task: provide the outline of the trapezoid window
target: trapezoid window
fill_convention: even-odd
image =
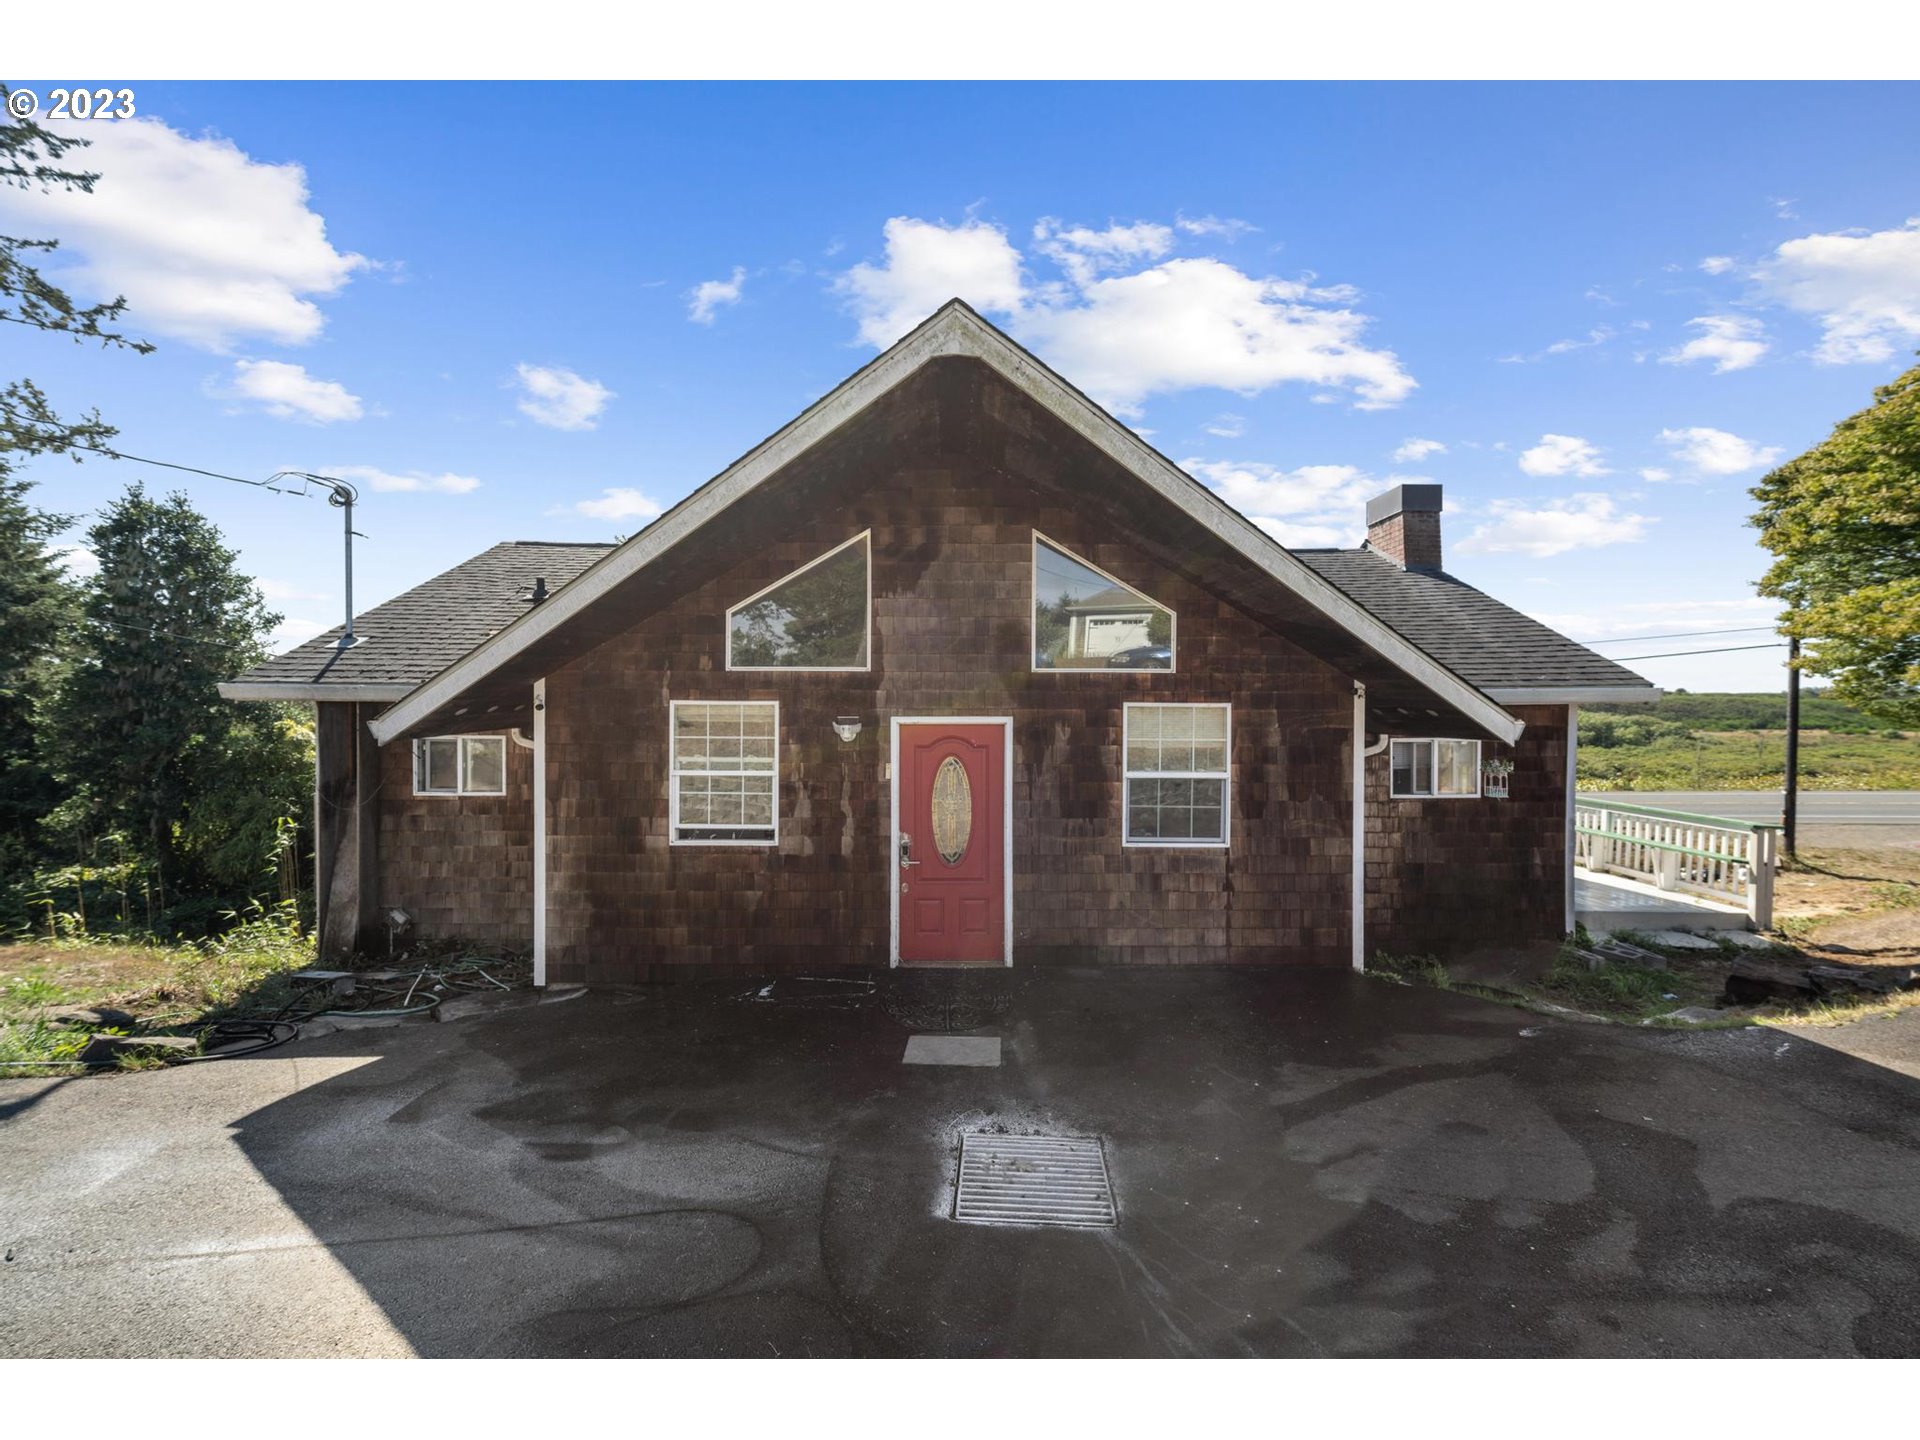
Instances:
[[[1035,670],[1171,671],[1174,667],[1175,613],[1034,532],[1033,561],[1034,590],[1033,663]]]
[[[727,611],[727,668],[731,670],[768,670],[863,671],[868,669],[871,602],[870,532],[863,532]]]

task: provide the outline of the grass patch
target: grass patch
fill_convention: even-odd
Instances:
[[[139,1031],[189,1033],[192,1027],[243,1013],[271,1012],[292,1000],[296,987],[288,975],[314,962],[313,940],[301,931],[292,906],[262,911],[215,939],[183,944],[79,934],[0,944],[0,1077],[42,1077],[78,1071],[77,1057],[96,1033],[127,1033],[110,1027],[100,1032],[53,1023],[48,1012],[65,1005],[109,1006],[136,1016]],[[129,1057],[121,1068],[149,1068],[163,1061]]]
[[[1755,1023],[1781,1028],[1833,1028],[1868,1019],[1889,1017],[1920,1006],[1920,991],[1908,991],[1882,997],[1864,996],[1857,999],[1837,999],[1818,1002],[1796,1010],[1767,1013],[1755,1017]]]
[[[1588,733],[1591,722],[1583,710],[1581,740],[1576,757],[1578,789],[1599,792],[1752,790],[1780,788],[1784,776],[1785,730],[1700,730],[1655,735],[1641,743],[1596,743],[1602,736]],[[1920,736],[1897,731],[1852,734],[1809,729],[1801,733],[1800,772],[1802,788],[1809,791],[1920,790]],[[1622,725],[1611,739],[1638,738]]]

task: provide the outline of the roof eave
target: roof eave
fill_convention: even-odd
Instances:
[[[1665,692],[1653,686],[1605,685],[1578,685],[1550,686],[1486,686],[1485,694],[1504,705],[1621,703],[1626,704],[1654,703],[1661,699]]]
[[[237,680],[218,683],[217,690],[222,698],[231,701],[264,701],[287,702],[318,701],[345,702],[396,702],[409,694],[418,687],[404,682],[358,683],[354,682],[280,683]]]
[[[958,301],[950,302],[898,343],[617,549],[602,558],[538,608],[525,614],[370,722],[376,741],[385,745],[436,713],[501,666],[561,626],[837,430],[926,363],[947,356],[969,357],[992,367],[1089,442],[1297,595],[1481,728],[1509,744],[1517,740],[1525,725],[1490,698],[1361,607],[1028,353]]]

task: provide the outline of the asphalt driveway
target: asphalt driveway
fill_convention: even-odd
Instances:
[[[1562,1024],[1467,998],[1330,974],[1078,971],[854,984],[698,985],[577,998],[452,1022],[307,1039],[261,1058],[105,1079],[0,1084],[0,1354],[855,1355],[1880,1355],[1920,1353],[1920,1083],[1913,1020],[1883,1021],[1861,1055],[1774,1030],[1673,1034]],[[1105,1138],[1121,1216],[1113,1230],[995,1229],[948,1220],[956,1135],[986,1125]],[[1005,1037],[1000,1068],[902,1065],[909,1033],[952,1026]]]

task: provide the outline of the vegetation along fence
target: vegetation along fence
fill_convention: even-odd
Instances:
[[[1591,872],[1615,874],[1648,883],[1662,890],[1687,893],[1744,908],[1759,929],[1770,929],[1780,827],[1620,803],[1583,795],[1576,805],[1576,865]]]

